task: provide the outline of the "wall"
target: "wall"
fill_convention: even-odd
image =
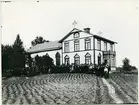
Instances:
[[[86,32],[80,32],[80,37],[78,38],[74,38],[74,35],[73,34],[71,35],[67,38],[66,38],[62,44],[63,48],[62,53],[63,51],[63,63],[66,63],[64,62],[64,58],[67,54],[69,56],[70,60],[70,64],[73,63],[74,63],[74,57],[77,53],[80,57],[80,64],[84,64],[85,62],[85,56],[87,52],[91,55],[91,61],[93,64],[93,61],[94,63],[93,58],[94,60],[93,55],[94,57],[93,52],[93,35],[85,33]],[[91,50],[85,51],[85,39],[89,37],[91,40]],[[75,39],[79,39],[80,51],[76,52],[74,52],[74,41]],[[71,50],[67,53],[64,52],[64,42],[67,41],[69,42],[69,50]]]
[[[104,51],[104,42],[105,41],[101,40],[101,50]],[[95,49],[97,49],[98,50],[97,44],[98,46],[97,39],[95,37]],[[110,49],[110,44],[111,43],[107,42],[107,51],[112,49]],[[114,43],[113,45],[113,51],[114,49]]]
[[[94,42],[93,37],[93,35],[85,33],[86,32],[80,32],[80,37],[78,38],[74,38],[74,35],[72,34],[67,38],[66,38],[62,44],[63,48],[62,52],[63,54],[63,64],[64,62],[64,58],[67,54],[68,55],[70,59],[70,63],[74,63],[74,58],[75,54],[78,54],[80,57],[80,64],[85,63],[85,55],[87,52],[91,54],[91,60],[93,64],[94,62],[94,52],[93,43],[94,45],[93,40]],[[103,53],[104,49],[104,42],[105,41],[101,40],[101,50],[98,49],[98,45],[96,37],[95,40],[95,64],[98,64],[98,55],[101,54],[101,63],[105,62],[104,61]],[[91,40],[91,50],[87,51],[85,51],[85,39],[89,37]],[[74,41],[75,39],[79,39],[80,47],[80,51],[76,52],[74,52]],[[64,52],[64,42],[67,41],[69,42],[69,52],[67,53]],[[111,43],[107,42],[107,51],[110,50],[110,44]],[[113,44],[113,48],[114,50],[114,46]]]
[[[79,39],[80,47],[81,52],[82,51],[85,50],[85,38],[86,38],[90,37],[91,39],[91,49],[93,49],[93,36],[89,34],[82,32],[80,32],[80,37],[78,38],[74,38],[73,34],[71,35],[66,39],[64,41],[62,44],[63,48],[63,53],[64,51],[64,42],[67,41],[69,42],[69,46],[70,52],[74,52],[74,41],[75,39]]]
[[[41,56],[45,55],[47,52],[49,56],[53,59],[54,63],[55,64],[56,64],[56,60],[55,55],[58,51],[60,54],[60,64],[62,64],[62,50],[55,50],[53,51],[41,52],[33,54],[31,54],[31,56],[33,59],[36,55]]]
[[[80,32],[80,37],[79,38],[92,37],[93,35],[83,32]],[[71,40],[75,39],[73,35],[74,34],[71,35],[64,40],[64,41]]]
[[[73,34],[72,34],[64,40],[62,44],[62,48],[61,50],[57,50],[45,52],[37,53],[30,55],[33,57],[34,57],[38,54],[40,56],[45,55],[47,52],[49,56],[54,60],[54,64],[56,64],[56,60],[55,55],[58,51],[59,52],[61,56],[60,57],[61,62],[60,62],[61,64],[66,62],[64,62],[64,58],[67,54],[69,56],[70,60],[70,64],[73,63],[74,63],[74,57],[77,53],[80,57],[80,64],[84,64],[85,62],[85,56],[88,52],[91,56],[91,62],[94,63],[94,54],[93,43],[94,45],[93,41],[93,37],[94,39],[93,35],[85,33],[86,32],[80,32],[80,37],[78,38],[74,38]],[[104,49],[104,41],[101,40],[101,50],[98,50],[97,44],[97,40],[95,37],[95,64],[98,64],[98,56],[100,52],[101,56],[101,63],[105,62],[104,61],[103,53]],[[74,41],[75,39],[79,39],[80,47],[80,51],[76,52],[74,52]],[[85,39],[89,37],[91,40],[91,49],[86,51],[85,48]],[[67,41],[69,42],[69,49],[70,51],[66,53],[64,51],[64,42]],[[107,50],[110,50],[110,43],[107,42]],[[116,58],[114,58],[114,59],[116,63]],[[113,44],[113,48],[114,50],[114,46]]]
[[[67,53],[63,53],[63,64],[64,62],[64,58],[67,54],[69,56],[70,60],[70,64],[73,63],[74,63],[74,57],[77,53],[80,57],[80,64],[84,64],[85,62],[85,56],[87,52],[91,55],[91,61],[93,64],[93,51],[91,49],[90,51],[86,51],[78,52]]]

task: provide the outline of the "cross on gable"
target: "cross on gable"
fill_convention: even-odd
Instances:
[[[99,35],[103,33],[101,32],[100,30],[97,34]]]
[[[74,19],[74,22],[72,24],[74,27],[75,29],[75,27],[77,24],[77,23]]]

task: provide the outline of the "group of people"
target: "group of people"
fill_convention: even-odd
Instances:
[[[110,67],[107,61],[104,61],[104,63],[97,65],[94,70],[96,75],[102,77],[109,77]]]

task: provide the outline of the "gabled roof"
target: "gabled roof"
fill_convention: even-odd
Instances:
[[[62,48],[62,44],[60,43],[58,42],[60,41],[52,41],[48,42],[45,42],[41,44],[38,44],[34,46],[27,50],[27,53],[36,53],[41,52],[54,50],[58,50]]]
[[[73,33],[76,32],[82,32],[87,33],[85,31],[77,29],[78,28],[75,28],[72,30],[65,36],[60,40],[59,41],[55,41],[45,42],[41,44],[38,44],[34,46],[27,50],[27,53],[32,53],[30,54],[35,53],[47,51],[58,50],[62,48],[62,42]],[[86,34],[89,34],[98,39],[99,39],[115,44],[113,43],[118,43],[111,40],[104,38],[100,36],[89,33]]]
[[[58,42],[62,43],[67,37],[69,37],[72,33],[77,32],[83,32],[89,34],[98,39],[100,39],[114,44],[115,42],[116,44],[118,43],[113,41],[100,36],[89,33],[86,32],[82,30],[80,30],[76,28],[75,28],[72,30]]]
[[[83,31],[76,28],[75,28],[72,30],[65,36],[59,41],[61,43],[62,42],[73,33],[76,32],[83,32]]]
[[[109,42],[113,44],[116,43],[116,44],[118,43],[111,40],[105,38],[97,35],[93,35],[95,38],[100,39],[104,41],[105,41]]]

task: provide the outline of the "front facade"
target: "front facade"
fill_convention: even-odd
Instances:
[[[67,35],[57,42],[59,46],[55,46],[55,50],[53,47],[52,50],[48,49],[48,47],[45,48],[41,50],[35,49],[34,47],[28,50],[28,54],[29,52],[33,58],[36,54],[41,55],[39,56],[44,55],[47,53],[52,59],[53,57],[54,63],[55,65],[68,64],[78,64],[76,65],[85,64],[89,64],[87,65],[94,64],[101,64],[106,60],[107,60],[112,70],[114,70],[116,66],[116,59],[115,42],[99,36],[98,35],[94,35],[90,33],[90,28],[85,28],[84,30],[80,30],[75,28],[71,31]],[[48,42],[44,42],[47,46],[51,43]],[[41,49],[41,44],[39,48],[40,49]],[[53,46],[50,45],[52,48],[54,45]],[[43,44],[44,46],[44,43]]]

